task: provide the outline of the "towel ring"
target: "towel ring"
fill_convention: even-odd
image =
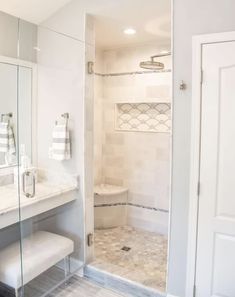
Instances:
[[[64,113],[60,115],[62,116],[61,117],[65,119],[66,121],[66,125],[68,123],[69,115],[69,113]],[[57,126],[58,122],[58,121],[55,122]]]
[[[60,116],[68,120],[69,118],[69,113],[65,113]]]
[[[12,118],[13,117],[13,113],[9,112],[11,113],[1,114],[1,123],[4,119],[4,117]]]

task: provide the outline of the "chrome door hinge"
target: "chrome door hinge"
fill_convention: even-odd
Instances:
[[[201,76],[200,83],[203,84],[204,74],[204,72],[201,68]]]
[[[87,70],[88,74],[94,74],[94,62],[90,61],[87,63]]]
[[[87,236],[87,244],[89,247],[93,245],[94,240],[94,236],[93,233],[89,233]]]
[[[201,186],[200,182],[198,182],[197,187],[197,194],[199,197],[200,194]]]

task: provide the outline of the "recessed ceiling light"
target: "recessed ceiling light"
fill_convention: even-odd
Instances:
[[[124,30],[124,33],[128,35],[132,35],[136,34],[136,30],[132,28],[128,28]]]

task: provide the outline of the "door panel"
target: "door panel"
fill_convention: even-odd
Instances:
[[[214,243],[215,248],[214,259],[213,258],[214,266],[213,279],[212,283],[213,285],[212,289],[215,296],[234,296],[235,288],[234,275],[235,259],[234,255],[235,247],[235,240],[234,236],[229,236],[217,233],[215,237],[215,245]]]
[[[217,194],[217,215],[222,216],[229,216],[235,219],[235,191],[234,182],[235,162],[235,141],[232,136],[235,136],[235,125],[234,121],[235,117],[235,102],[234,98],[235,92],[234,84],[235,80],[235,66],[231,66],[229,67],[221,68],[219,73],[220,87],[219,123],[218,132],[219,136],[218,149],[218,164],[217,171],[218,169]]]
[[[202,297],[235,297],[235,280],[234,276],[235,258],[235,157],[235,42],[226,42],[224,43],[208,44],[203,46],[202,53],[202,65],[204,76],[204,81],[202,87],[201,143],[201,160],[200,173],[201,191],[199,199],[198,245],[197,250],[197,263],[196,278],[197,296]]]

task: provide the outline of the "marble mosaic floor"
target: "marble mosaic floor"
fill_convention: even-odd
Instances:
[[[164,292],[166,285],[167,253],[167,238],[162,235],[141,230],[127,226],[110,229],[98,230],[95,231],[95,260],[90,264],[94,267],[139,283],[144,285]]]

